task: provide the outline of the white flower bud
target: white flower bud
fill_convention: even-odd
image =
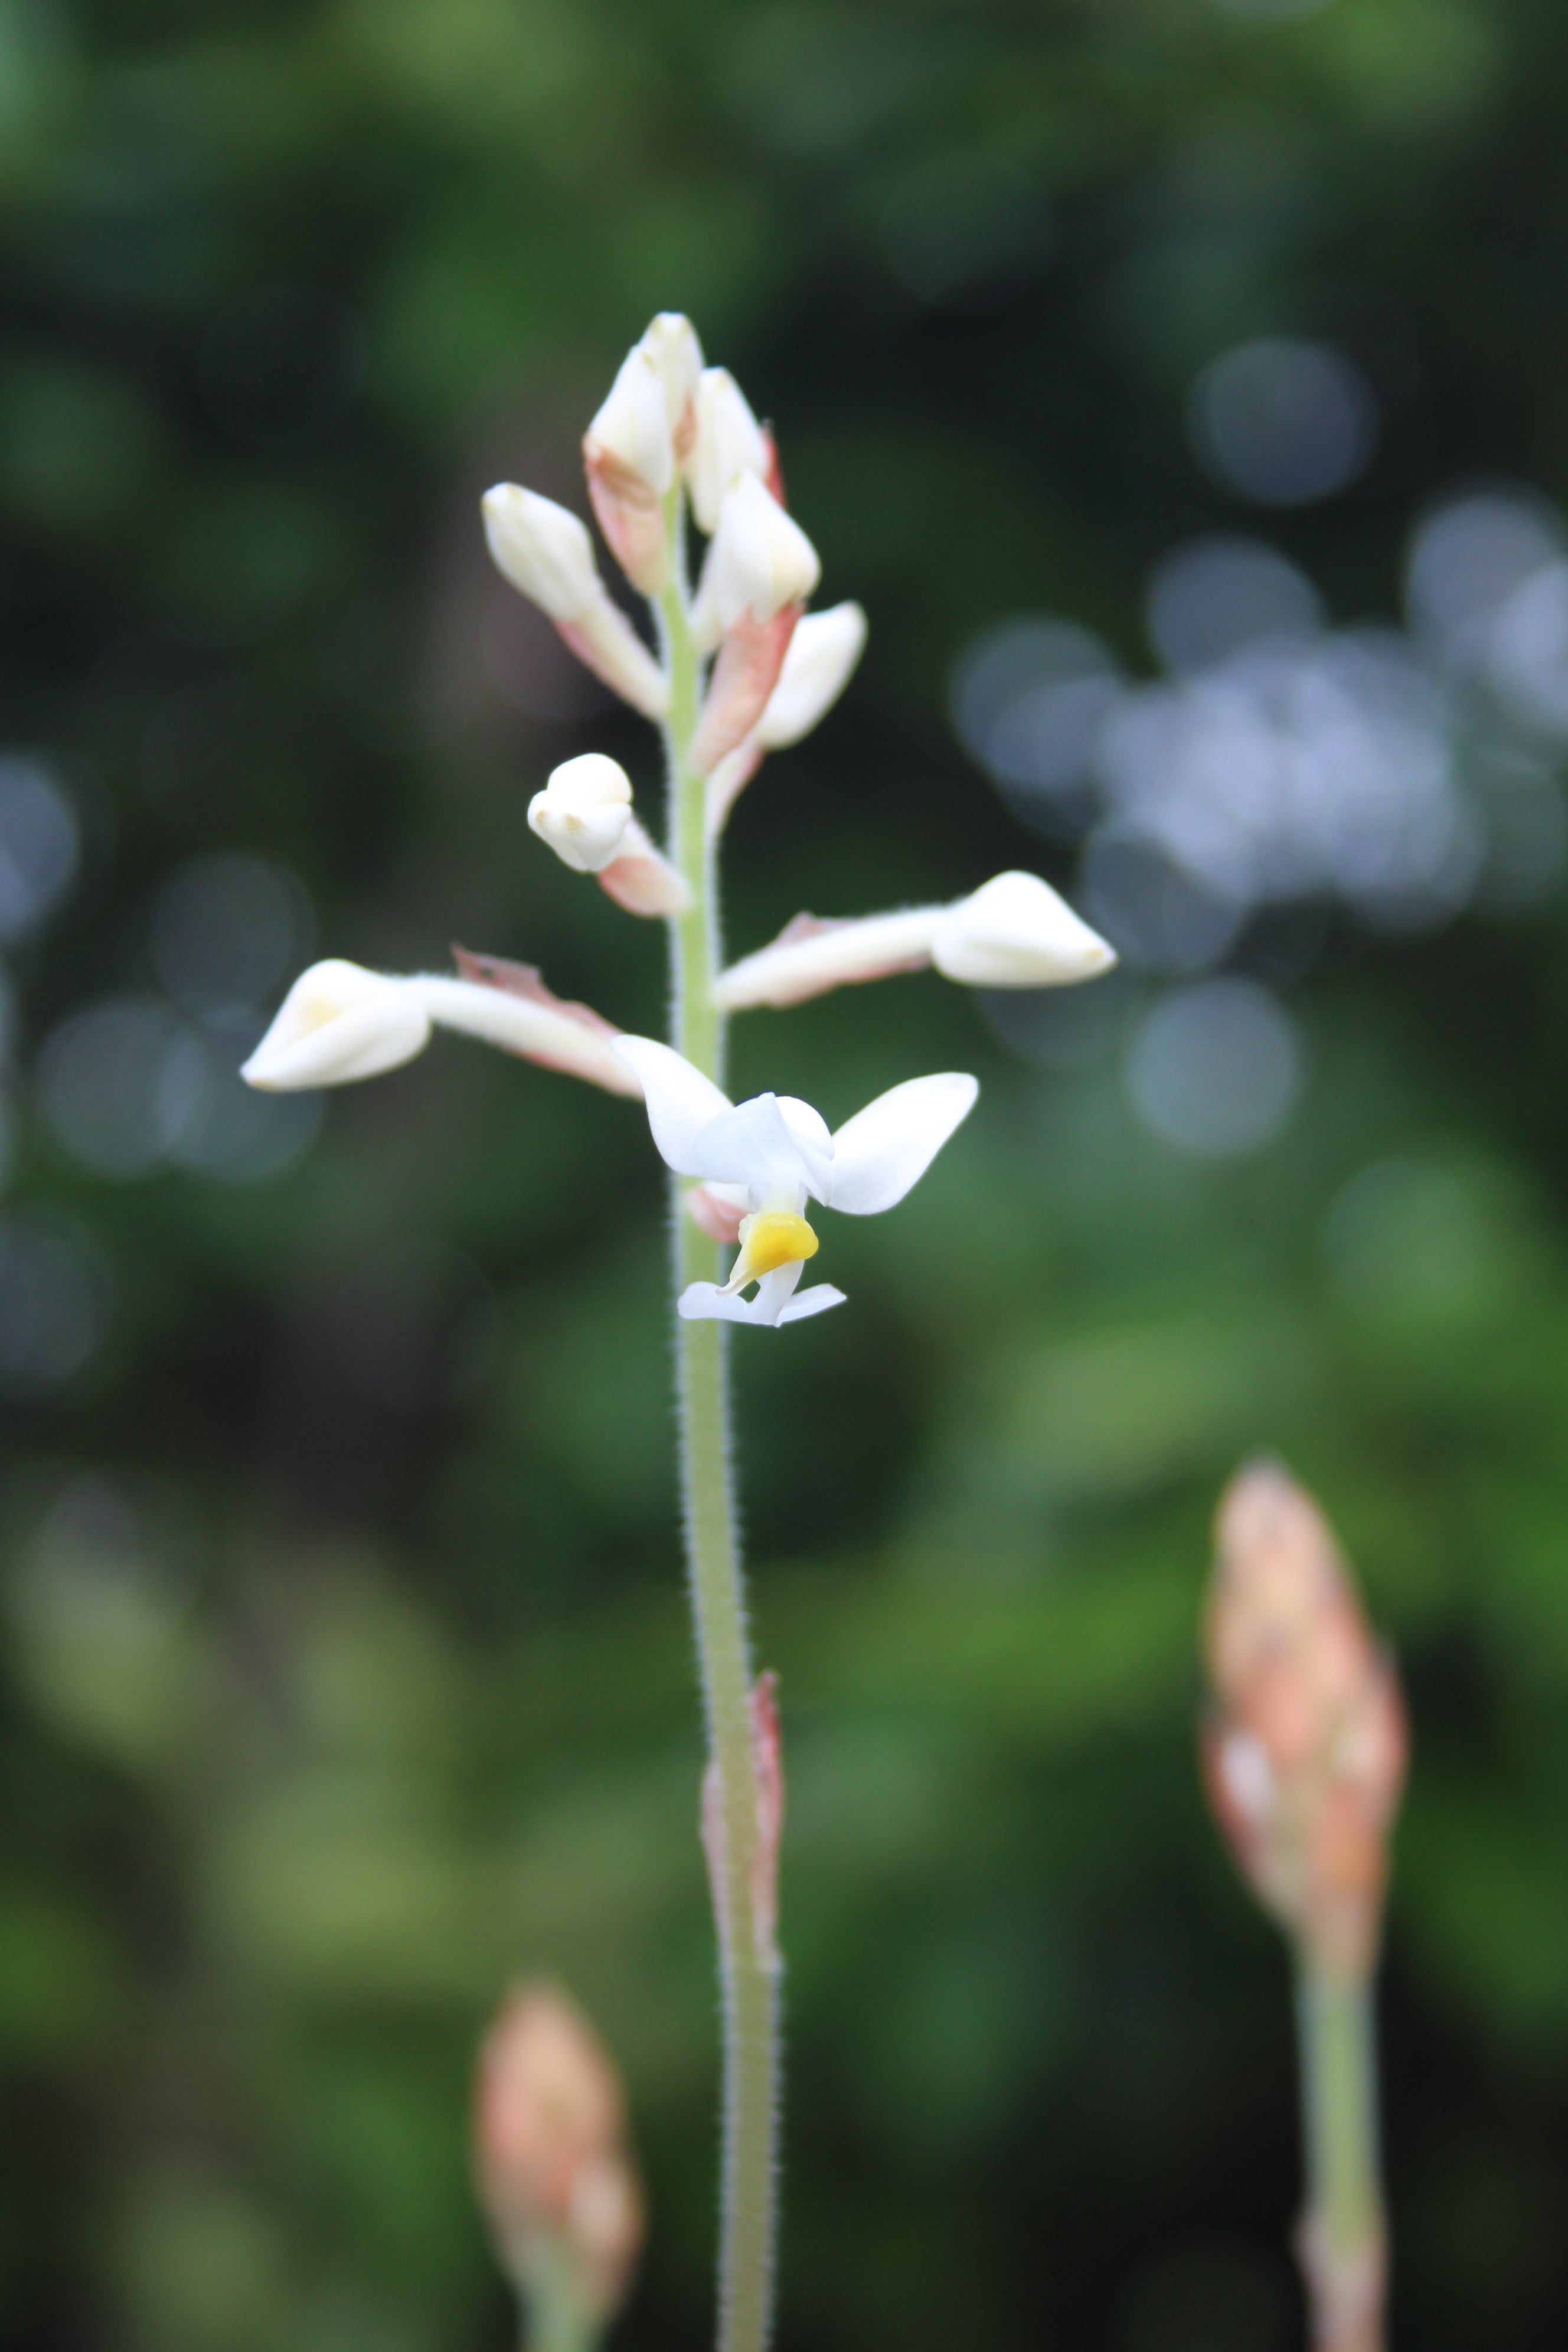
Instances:
[[[659,375],[678,461],[695,427],[695,413],[689,420],[688,408],[695,409],[695,399],[704,366],[700,341],[689,320],[680,313],[662,312],[654,317],[638,347],[647,355]]]
[[[931,939],[931,963],[948,979],[970,985],[994,988],[1027,988],[1079,982],[1106,971],[1116,961],[1114,950],[1039,877],[1015,870],[995,877],[970,896],[944,910]]]
[[[710,368],[702,371],[695,394],[695,436],[684,467],[694,515],[700,528],[710,535],[716,528],[725,493],[742,472],[767,480],[772,455],[767,438],[735,381],[726,369]]]
[[[668,688],[663,672],[620,608],[613,603],[597,572],[589,530],[577,516],[552,501],[512,484],[500,484],[488,491],[481,502],[487,540],[492,557],[504,576],[553,621],[572,652],[610,688],[656,721],[668,709]]]
[[[579,518],[555,502],[513,484],[499,484],[486,493],[481,504],[487,541],[493,560],[505,577],[558,625],[579,619],[605,593],[597,573],[590,533]]]
[[[349,961],[333,959],[316,963],[297,979],[266,1034],[240,1072],[248,1085],[266,1091],[294,1091],[357,1081],[379,1075],[416,1057],[427,1044],[432,1030],[429,1016],[401,981],[369,971]]]
[[[558,766],[549,777],[546,788],[533,796],[528,813],[530,825],[566,865],[579,872],[598,873],[616,856],[630,818],[632,790],[625,771],[605,754],[587,753]]]
[[[589,426],[584,445],[591,458],[604,456],[638,478],[661,499],[676,477],[673,433],[662,371],[650,351],[640,343],[628,353],[606,398]]]
[[[756,740],[765,750],[782,749],[796,742],[816,726],[844,689],[859,659],[868,635],[865,613],[857,603],[847,602],[826,610],[804,615],[796,625],[776,684],[755,730]]]
[[[723,633],[749,613],[755,621],[766,623],[789,604],[805,602],[820,578],[820,563],[811,542],[754,474],[742,473],[725,493],[691,614],[692,634],[701,650],[711,650]]]

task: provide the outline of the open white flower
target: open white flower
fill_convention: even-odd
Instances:
[[[656,1147],[674,1171],[744,1195],[748,1207],[738,1226],[739,1254],[727,1282],[689,1285],[678,1302],[681,1318],[779,1326],[842,1304],[845,1294],[825,1284],[796,1293],[805,1262],[817,1253],[818,1240],[804,1213],[808,1197],[847,1214],[867,1215],[890,1209],[907,1194],[970,1110],[978,1094],[978,1081],[965,1073],[940,1073],[904,1082],[877,1098],[833,1134],[810,1104],[768,1092],[737,1106],[675,1050],[646,1037],[621,1036],[614,1051],[641,1084]],[[754,1283],[758,1288],[750,1302],[740,1295]]]

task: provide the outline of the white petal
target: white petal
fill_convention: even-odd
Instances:
[[[908,1081],[884,1093],[837,1131],[829,1204],[837,1211],[862,1215],[886,1212],[905,1196],[971,1109],[978,1093],[978,1081],[967,1074],[943,1072]]]
[[[809,541],[754,473],[740,473],[725,493],[691,613],[690,626],[700,649],[710,650],[722,634],[749,612],[757,622],[766,622],[790,604],[802,602],[814,591],[820,576],[820,563]]]
[[[430,1040],[431,1020],[402,980],[374,973],[339,958],[313,965],[294,982],[268,1029],[240,1071],[248,1085],[265,1091],[292,1091],[359,1081],[385,1072],[413,1059]]]
[[[847,1295],[831,1285],[818,1284],[800,1292],[783,1307],[777,1319],[781,1326],[808,1318],[846,1301]]]
[[[824,1164],[823,1156],[809,1139],[805,1150],[791,1130],[773,1095],[755,1097],[713,1118],[693,1140],[694,1172],[724,1182],[745,1183],[755,1203],[798,1205],[805,1189],[826,1197],[812,1178]]]
[[[677,1303],[678,1313],[682,1319],[692,1320],[714,1319],[742,1324],[771,1323],[774,1318],[765,1311],[764,1302],[760,1298],[747,1301],[735,1295],[726,1295],[712,1282],[699,1282],[689,1285],[680,1295]]]
[[[756,730],[757,739],[765,749],[782,749],[797,742],[816,725],[843,691],[863,651],[867,634],[866,615],[858,604],[848,602],[825,611],[805,614],[795,628],[776,685]]]
[[[931,961],[949,980],[981,987],[1018,988],[1072,983],[1101,974],[1116,961],[1114,950],[1038,877],[1016,871],[1001,874],[946,910],[931,941]]]
[[[624,1034],[616,1041],[615,1052],[641,1082],[655,1145],[671,1170],[692,1177],[716,1173],[697,1162],[693,1151],[700,1132],[733,1107],[719,1088],[673,1049],[649,1038]]]

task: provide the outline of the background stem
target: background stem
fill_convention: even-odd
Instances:
[[[1385,2233],[1378,2149],[1375,2022],[1370,1981],[1324,1969],[1308,1953],[1299,1962],[1298,2001],[1308,2193],[1298,2246],[1311,2303],[1315,2352],[1383,2352],[1385,2276]]]
[[[749,1706],[752,1679],[731,1470],[725,1324],[710,1321],[677,1321],[682,1493],[691,1595],[710,1758],[722,1823],[721,1883],[715,1885],[723,2024],[723,2142],[718,2341],[721,2352],[763,2352],[770,2329],[774,2245],[777,2119],[778,1975],[777,1955],[761,1946],[752,1898],[752,1873],[761,1833]],[[723,1024],[710,998],[721,950],[716,861],[706,837],[704,781],[691,773],[687,755],[697,721],[700,667],[688,630],[680,551],[683,520],[679,491],[672,495],[668,520],[678,579],[660,602],[659,618],[672,698],[667,730],[670,816],[669,855],[692,890],[692,908],[672,924],[671,1043],[706,1075],[723,1084]],[[683,1180],[672,1178],[673,1259],[677,1292],[694,1280],[718,1278],[718,1252],[685,1211]]]

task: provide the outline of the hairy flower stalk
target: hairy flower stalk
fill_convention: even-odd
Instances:
[[[812,1202],[849,1216],[882,1213],[901,1201],[973,1107],[977,1083],[964,1073],[940,1072],[894,1085],[833,1132],[810,1104],[768,1093],[735,1106],[723,1092],[724,1024],[731,1011],[792,1004],[826,990],[927,966],[964,986],[1027,987],[1079,983],[1109,967],[1112,953],[1037,877],[1004,874],[952,903],[838,921],[801,915],[777,941],[723,971],[718,879],[721,840],[732,805],[769,753],[795,743],[823,718],[853,673],[867,631],[858,605],[806,612],[820,570],[812,544],[786,510],[774,445],[726,372],[707,367],[689,320],[662,313],[628,356],[584,440],[589,500],[612,554],[650,607],[658,658],[603,584],[587,527],[568,510],[513,484],[496,485],[483,499],[484,528],[497,567],[551,619],[575,655],[663,733],[668,814],[662,851],[634,814],[632,782],[614,761],[592,752],[559,766],[528,804],[531,828],[574,873],[593,878],[627,913],[667,920],[671,942],[671,1042],[626,1035],[589,1007],[558,1000],[530,965],[456,950],[457,975],[388,976],[333,959],[300,976],[243,1072],[252,1086],[281,1089],[357,1082],[409,1062],[444,1026],[645,1103],[654,1142],[671,1171],[681,1492],[710,1752],[700,1809],[717,1924],[725,2043],[719,2352],[764,2352],[770,2329],[776,2220],[780,1963],[775,1927],[784,1779],[773,1680],[752,1673],[735,1520],[726,1380],[727,1323],[781,1329],[845,1302],[831,1283],[800,1284],[820,1244],[806,1213]],[[695,593],[687,567],[688,508],[709,541]],[[721,1248],[738,1253],[721,1281]]]
[[[1393,1667],[1373,1640],[1331,1530],[1310,1496],[1274,1464],[1247,1467],[1222,1497],[1205,1643],[1215,1706],[1205,1731],[1204,1761],[1212,1805],[1247,1881],[1285,1928],[1295,1952],[1308,2194],[1297,2246],[1311,2303],[1315,2352],[1383,2352],[1387,2252],[1378,2146],[1373,1987],[1388,1865],[1387,1837],[1404,1782],[1407,1744],[1405,1713]]]

